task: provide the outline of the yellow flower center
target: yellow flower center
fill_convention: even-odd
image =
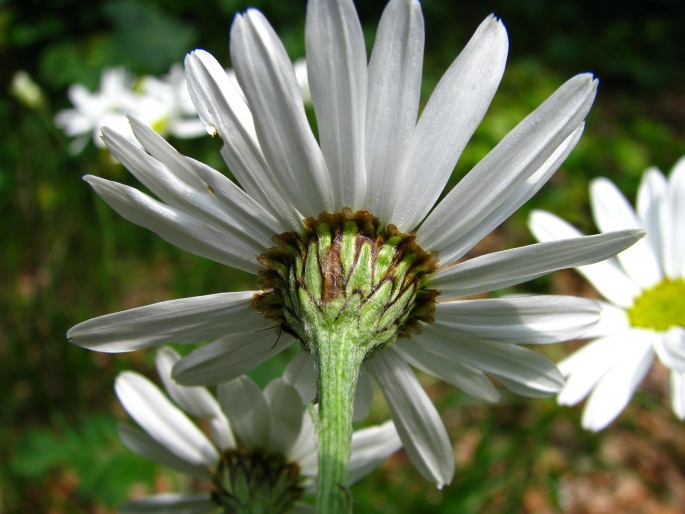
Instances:
[[[633,305],[628,311],[629,320],[632,326],[640,328],[646,328],[661,331],[665,331],[675,326],[685,327],[685,280],[681,279],[676,280],[664,279],[654,287],[643,292],[635,301]]]

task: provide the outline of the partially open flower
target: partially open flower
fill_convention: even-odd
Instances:
[[[299,393],[307,387],[291,373],[284,379],[273,380],[262,392],[249,378],[243,376],[218,386],[217,399],[205,387],[182,387],[170,378],[171,369],[180,357],[173,349],[164,346],[157,352],[157,369],[171,401],[151,381],[136,372],[123,372],[116,380],[115,388],[120,401],[131,416],[146,432],[140,431],[126,424],[119,425],[120,437],[126,446],[140,455],[211,484],[209,493],[163,494],[130,501],[120,508],[121,513],[181,512],[183,506],[195,513],[214,512],[219,508],[231,513],[258,512],[280,513],[291,512],[310,512],[310,508],[299,502],[303,495],[312,493],[316,487],[317,463],[317,447],[313,423],[305,402]],[[391,421],[381,425],[359,430],[353,434],[350,483],[367,474],[402,445]],[[210,440],[186,415],[205,420],[211,431]]]

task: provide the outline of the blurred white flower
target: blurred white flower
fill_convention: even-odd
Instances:
[[[100,129],[104,126],[114,129],[140,148],[142,147],[134,136],[127,118],[131,115],[147,124],[160,134],[186,139],[200,137],[208,132],[198,115],[189,92],[183,68],[180,64],[174,64],[163,78],[147,75],[137,79],[122,67],[104,69],[102,73],[100,88],[92,93],[82,84],[73,84],[67,93],[74,107],[59,111],[55,118],[55,124],[69,136],[75,138],[68,150],[73,154],[80,154],[90,138],[100,149],[105,147]],[[25,72],[18,72],[12,82],[12,93],[29,106],[42,101],[41,91]],[[312,104],[308,85],[306,61],[300,58],[293,65],[305,104]],[[226,74],[244,99],[244,95],[232,69],[226,69]]]
[[[72,155],[80,152],[91,138],[96,145],[101,148],[105,146],[101,138],[100,127],[105,126],[114,127],[130,141],[136,141],[125,114],[129,112],[143,114],[139,106],[139,99],[132,91],[133,78],[123,67],[103,69],[99,90],[91,93],[83,84],[73,84],[68,91],[68,95],[74,107],[70,109],[66,109],[58,112],[55,118],[55,124],[65,132],[67,136],[75,138],[69,148]],[[141,117],[147,119],[146,115]]]
[[[35,109],[41,107],[44,102],[44,95],[42,90],[25,70],[19,70],[13,75],[10,86],[10,91],[12,95],[28,107]]]
[[[179,138],[194,138],[206,134],[205,128],[199,118],[189,93],[183,68],[180,64],[174,64],[166,75],[161,79],[151,76],[145,76],[140,79],[140,89],[141,101],[147,104],[153,118],[152,127],[161,135],[170,134]],[[129,113],[138,117],[137,113]]]
[[[303,397],[312,385],[298,378],[302,375],[291,365],[282,379],[272,380],[262,392],[253,381],[244,376],[219,385],[216,399],[205,387],[182,387],[171,379],[171,369],[180,357],[172,348],[162,347],[156,354],[157,369],[172,403],[150,380],[135,372],[122,372],[116,380],[115,389],[122,404],[129,414],[146,432],[141,431],[123,423],[119,425],[120,438],[129,449],[153,461],[214,484],[214,492],[197,494],[160,494],[130,501],[120,507],[119,513],[216,512],[221,506],[230,507],[231,502],[243,500],[249,495],[250,502],[261,502],[270,507],[262,512],[311,512],[311,507],[295,502],[304,494],[311,494],[315,488],[318,463],[314,426]],[[402,446],[392,421],[380,425],[356,431],[353,436],[350,469],[350,482],[354,482],[367,474],[383,460]],[[205,420],[211,432],[211,442],[186,414]],[[268,492],[275,496],[269,501]]]
[[[621,413],[657,356],[670,371],[670,393],[673,410],[680,419],[685,419],[685,233],[682,226],[685,221],[685,157],[676,164],[668,181],[658,169],[652,168],[645,172],[638,191],[636,212],[612,182],[604,178],[593,180],[590,190],[592,207],[595,223],[602,233],[616,230],[640,228],[647,230],[647,237],[611,260],[576,268],[608,302],[603,302],[602,320],[588,336],[597,338],[560,363],[558,368],[569,379],[558,397],[559,404],[574,405],[590,394],[583,413],[582,424],[584,428],[595,431],[603,429]],[[530,227],[537,240],[546,242],[576,237],[581,234],[569,224],[548,212],[538,211],[531,214]]]

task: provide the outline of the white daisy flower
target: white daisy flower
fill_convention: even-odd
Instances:
[[[241,187],[202,163],[183,156],[137,119],[130,122],[146,153],[112,130],[102,129],[109,149],[159,200],[128,186],[91,176],[84,177],[98,194],[123,216],[188,251],[264,277],[264,289],[169,301],[95,318],[73,327],[67,334],[71,342],[97,351],[122,352],[152,347],[165,342],[192,343],[219,338],[189,354],[174,367],[174,379],[189,385],[210,385],[234,378],[298,341],[317,363],[317,399],[323,415],[328,401],[349,401],[355,391],[369,402],[374,380],[381,388],[409,457],[423,475],[440,486],[451,481],[455,465],[451,445],[441,419],[409,365],[445,380],[484,400],[496,401],[499,395],[486,373],[517,393],[536,397],[558,393],[564,381],[554,364],[521,344],[542,344],[576,338],[597,321],[599,306],[590,300],[556,296],[458,301],[461,297],[513,286],[558,269],[596,262],[616,254],[643,235],[638,229],[527,246],[461,261],[470,249],[539,190],[578,142],[598,84],[587,73],[570,79],[513,130],[434,207],[462,151],[484,115],[504,72],[509,41],[503,24],[492,15],[486,19],[440,81],[418,119],[424,37],[422,13],[417,0],[392,0],[384,11],[368,64],[360,22],[351,0],[309,0],[306,27],[307,67],[319,134],[318,143],[308,123],[293,66],[275,32],[261,13],[253,9],[235,17],[231,32],[231,59],[246,102],[211,55],[198,49],[186,58],[186,75],[193,100],[206,127],[223,139],[222,155]],[[303,368],[315,372],[306,352],[299,357]],[[338,373],[326,368],[342,361],[349,365]],[[281,338],[268,329],[276,324]]]
[[[162,135],[168,134],[180,138],[196,138],[206,133],[203,123],[199,119],[188,90],[183,67],[179,64],[173,64],[168,74],[160,79],[153,76],[145,76],[140,79],[139,86],[142,104],[147,105],[149,110],[154,110],[152,128]],[[134,116],[139,117],[135,112],[130,112]]]
[[[139,113],[139,99],[132,89],[133,78],[123,67],[103,69],[99,90],[91,93],[83,84],[73,84],[68,91],[68,96],[74,107],[70,109],[60,110],[55,117],[55,124],[65,132],[67,136],[75,138],[68,150],[73,154],[78,154],[82,150],[90,139],[100,148],[104,148],[104,143],[101,138],[100,128],[105,125],[113,128],[126,136],[132,141],[136,141],[127,121],[125,113],[130,112]]]
[[[595,179],[590,186],[591,203],[595,223],[601,232],[641,228],[647,231],[647,237],[614,259],[577,269],[609,303],[603,302],[602,319],[595,329],[585,336],[597,338],[559,364],[560,371],[569,379],[557,399],[561,405],[574,405],[589,395],[582,417],[583,428],[596,431],[603,429],[617,417],[627,405],[657,356],[670,371],[670,393],[673,410],[680,419],[685,419],[685,239],[681,224],[685,217],[685,159],[681,159],[674,168],[668,181],[658,169],[650,168],[644,174],[638,190],[636,212],[612,182],[604,178]],[[545,242],[580,236],[579,232],[566,222],[548,212],[536,211],[531,215],[530,227],[537,240]]]
[[[124,444],[133,451],[151,460],[212,484],[211,492],[186,494],[164,493],[130,501],[120,507],[119,513],[219,512],[257,512],[241,510],[240,505],[248,504],[252,510],[261,505],[261,512],[312,512],[311,507],[297,502],[303,495],[312,493],[315,489],[317,470],[317,446],[312,419],[300,394],[302,383],[288,369],[284,378],[271,381],[263,391],[245,375],[219,385],[216,398],[205,387],[183,387],[171,380],[171,369],[180,357],[172,348],[164,347],[157,352],[157,370],[171,401],[149,380],[136,372],[123,372],[116,379],[115,390],[123,406],[144,432],[123,423],[119,425],[119,434]],[[355,482],[373,470],[382,461],[401,447],[401,442],[391,421],[380,425],[358,430],[353,433],[350,483]],[[189,419],[189,415],[204,421],[211,431],[211,440]]]

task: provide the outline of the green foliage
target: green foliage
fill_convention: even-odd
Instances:
[[[110,414],[84,415],[75,423],[61,415],[52,415],[51,425],[28,429],[21,434],[17,442],[14,456],[9,466],[10,474],[35,486],[42,483],[45,488],[49,487],[46,481],[69,481],[68,477],[75,477],[74,500],[113,507],[128,499],[130,488],[135,484],[152,484],[155,478],[156,465],[132,453],[119,442],[114,420]]]

